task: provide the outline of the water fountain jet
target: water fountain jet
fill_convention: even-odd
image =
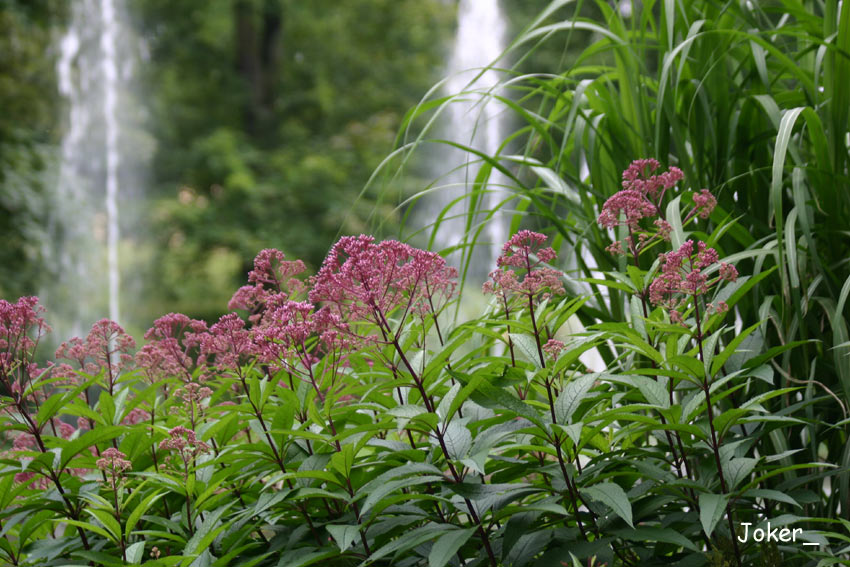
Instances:
[[[489,67],[499,59],[504,49],[507,24],[497,0],[461,0],[458,7],[458,24],[456,37],[448,63],[447,95],[459,95],[449,105],[444,127],[446,139],[462,144],[491,156],[497,155],[505,133],[505,106],[493,97],[500,80],[499,72]],[[446,219],[439,227],[434,238],[436,250],[471,243],[473,235],[468,233],[467,218],[476,170],[484,164],[475,155],[457,150],[446,150],[437,161],[442,185],[425,199],[421,217],[429,222],[447,209]],[[485,279],[509,234],[509,219],[500,206],[509,196],[503,175],[494,168],[489,175],[483,197],[477,205],[479,212],[475,217],[475,224],[486,223],[482,239],[487,243],[477,242],[474,250],[467,248],[463,255],[472,253],[468,276],[477,281]],[[448,260],[456,264],[466,260],[453,253]],[[452,205],[463,191],[467,197]],[[446,164],[452,165],[452,173],[446,174]]]
[[[58,178],[53,191],[48,229],[49,237],[44,250],[45,260],[56,274],[41,293],[56,328],[56,341],[72,335],[83,336],[94,321],[106,316],[115,321],[121,321],[120,298],[119,244],[122,236],[119,221],[120,203],[127,203],[126,181],[129,177],[121,152],[124,118],[121,111],[126,107],[125,93],[130,75],[130,37],[121,19],[122,7],[119,0],[76,0],[71,3],[68,27],[59,44],[57,65],[58,89],[68,105],[67,123],[62,142]]]

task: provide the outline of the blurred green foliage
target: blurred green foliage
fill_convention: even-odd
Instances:
[[[50,33],[53,14],[61,13],[60,4],[46,0],[1,0],[0,5],[0,121],[0,296],[16,296],[35,289],[39,276],[39,249],[45,220],[43,201],[44,174],[51,146],[56,140],[57,111],[55,98],[44,94],[55,91],[52,60],[44,55],[49,53],[52,38]]]
[[[140,231],[122,244],[123,281],[134,291],[121,298],[130,327],[139,330],[164,311],[179,311],[210,320],[220,316],[258,249],[276,247],[316,268],[337,235],[370,231],[377,216],[388,227],[398,226],[400,211],[377,202],[373,190],[362,187],[393,147],[403,116],[443,77],[456,26],[457,0],[181,0],[139,0],[120,3],[142,47],[133,82],[138,107],[130,118],[125,145],[146,156],[151,139],[155,145],[145,175],[145,197],[134,225]],[[61,276],[44,259],[42,244],[49,221],[49,190],[55,183],[67,106],[57,92],[55,68],[59,42],[67,24],[69,2],[55,0],[0,0],[0,153],[0,296],[38,294],[44,279]],[[501,5],[511,23],[510,39],[546,5],[546,0],[504,0]],[[554,41],[526,59],[522,67],[554,70],[565,55]],[[413,167],[399,183],[402,192],[411,192],[430,182],[432,172]]]
[[[290,0],[220,0],[216,2],[145,0],[133,5],[138,29],[149,45],[150,59],[140,66],[150,115],[149,126],[158,147],[150,170],[156,257],[154,277],[148,279],[164,302],[152,311],[180,310],[209,319],[219,314],[259,248],[276,247],[316,267],[330,244],[338,234],[366,230],[361,220],[373,210],[370,195],[354,203],[365,181],[391,147],[402,116],[440,76],[456,15],[440,0],[368,0],[299,2]]]

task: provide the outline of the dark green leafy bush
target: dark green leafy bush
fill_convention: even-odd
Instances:
[[[836,521],[811,517],[805,508],[821,497],[810,490],[812,474],[825,481],[835,468],[823,462],[793,463],[775,440],[805,430],[807,403],[797,401],[798,387],[776,388],[769,360],[794,344],[764,352],[747,342],[764,323],[750,320],[736,330],[729,313],[762,277],[739,276],[712,248],[731,225],[723,222],[699,242],[687,239],[716,204],[710,192],[677,192],[678,170],[652,176],[658,162],[643,160],[625,172],[624,190],[607,201],[597,221],[621,239],[607,248],[629,262],[622,271],[603,273],[594,283],[626,292],[628,321],[602,320],[580,333],[568,332],[575,315],[592,297],[565,295],[564,278],[544,235],[521,230],[508,241],[485,289],[495,300],[478,320],[456,325],[441,315],[455,298],[455,273],[440,256],[393,241],[376,242],[367,236],[341,238],[315,277],[300,280],[304,265],[270,249],[259,253],[247,285],[235,293],[230,307],[247,311],[247,322],[233,312],[211,326],[175,313],[158,319],[145,336],[147,343],[132,357],[133,341],[114,322],[99,321],[87,338],[64,343],[47,369],[33,364],[37,339],[47,330],[34,297],[0,304],[0,381],[7,448],[0,471],[0,556],[13,565],[429,565],[748,565],[793,560],[795,565],[832,564],[848,539]],[[738,543],[731,533],[766,521],[803,530],[796,543]],[[613,357],[606,369],[587,370],[581,357],[596,348]]]

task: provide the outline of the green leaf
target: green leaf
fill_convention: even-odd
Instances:
[[[569,382],[555,401],[555,415],[559,424],[565,425],[570,423],[574,413],[599,376],[597,373],[585,374],[578,377]]]
[[[512,567],[521,567],[528,564],[535,556],[545,549],[554,535],[553,530],[548,529],[545,529],[522,534],[508,552],[505,558],[505,565],[509,565]]]
[[[330,460],[330,466],[342,475],[343,478],[349,478],[355,457],[355,446],[349,443],[350,444],[343,445],[341,451],[334,453]]]
[[[699,382],[702,382],[705,377],[705,369],[701,362],[698,359],[691,356],[683,355],[678,355],[670,358],[670,362],[678,366]]]
[[[406,404],[390,408],[386,413],[391,416],[396,417],[398,421],[398,426],[399,432],[403,430],[411,419],[422,414],[429,413],[425,407],[417,405]]]
[[[581,204],[581,200],[576,191],[564,182],[556,172],[549,168],[541,166],[531,166],[530,169],[539,176],[547,189],[555,193],[563,195],[576,204]]]
[[[723,465],[724,474],[729,492],[733,490],[741,481],[748,477],[755,467],[758,462],[756,458],[739,457],[732,459]]]
[[[649,377],[641,376],[632,376],[631,380],[638,388],[646,400],[651,404],[667,410],[670,406],[669,393],[661,381],[667,382],[663,377],[659,377],[657,380]]]
[[[787,292],[787,281],[789,276],[786,271],[787,263],[785,256],[783,216],[782,207],[782,178],[785,165],[786,154],[795,122],[806,107],[799,107],[784,111],[777,134],[772,169],[771,187],[769,200],[772,205],[772,216],[776,224],[777,250],[779,255],[780,275],[782,282],[783,293]]]
[[[68,392],[59,392],[53,394],[46,400],[42,404],[39,409],[37,414],[36,423],[43,424],[47,423],[51,419],[60,411],[65,404],[68,397]],[[74,393],[82,389],[78,387]]]
[[[631,530],[617,530],[612,533],[618,536],[631,541],[643,542],[654,541],[672,544],[694,551],[700,550],[692,541],[673,529],[669,528],[663,528],[651,526],[640,525]]]
[[[448,486],[452,491],[475,503],[481,514],[490,509],[499,510],[511,502],[528,495],[538,493],[541,489],[527,484],[519,483],[481,484],[479,480],[474,482],[453,483]]]
[[[719,520],[721,519],[725,511],[728,500],[728,495],[701,493],[699,497],[700,513],[700,521],[706,535],[710,537]]]
[[[228,526],[229,522],[220,523],[220,519],[224,514],[235,502],[235,500],[215,510],[206,517],[202,524],[187,543],[182,553],[190,555],[199,553],[207,549],[215,538],[220,533]],[[188,521],[192,521],[191,517]]]
[[[66,524],[81,528],[85,530],[90,531],[99,535],[109,540],[113,540],[113,536],[103,528],[97,525],[88,522],[72,520],[73,519],[63,519],[62,522]]]
[[[375,490],[386,484],[389,481],[398,477],[421,474],[441,475],[442,471],[433,465],[425,463],[412,462],[399,466],[395,466],[371,480],[360,488],[357,493],[357,497],[370,494]]]
[[[513,343],[520,351],[526,359],[528,361],[535,365],[539,369],[543,368],[542,367],[537,348],[537,343],[533,336],[524,334],[510,333],[510,337]]]
[[[126,429],[121,426],[103,426],[87,432],[75,440],[69,442],[62,448],[61,455],[60,468],[64,469],[71,460],[85,450],[98,443],[115,438],[122,434]]]
[[[277,567],[306,567],[317,563],[326,559],[334,559],[338,557],[338,552],[334,550],[330,552],[321,551],[307,552],[302,548],[297,548],[281,554]]]
[[[630,300],[630,304],[631,322],[633,327],[645,341],[649,339],[646,330],[646,324],[643,316],[641,303],[637,296],[633,295]]]
[[[568,425],[559,425],[558,427],[568,435],[575,445],[579,445],[581,440],[581,435],[583,427],[583,422],[579,422]]]
[[[108,391],[102,390],[99,394],[95,409],[99,413],[103,415],[106,423],[112,425],[116,425],[116,410],[115,401]]]
[[[444,567],[471,536],[475,532],[475,528],[466,528],[468,529],[452,530],[442,535],[437,539],[432,547],[428,557],[429,567]]]
[[[603,482],[592,486],[580,489],[580,492],[594,500],[601,502],[610,508],[631,527],[634,527],[632,520],[632,507],[627,495],[623,489],[617,484],[609,482]]]
[[[393,492],[416,485],[425,484],[431,482],[441,482],[445,480],[443,476],[431,475],[411,477],[385,483],[377,487],[376,489],[369,493],[360,510],[361,518],[365,516],[368,511],[385,497]]]
[[[285,396],[280,405],[275,412],[272,422],[271,430],[287,430],[292,429],[297,401],[294,394],[291,390],[285,390],[281,389],[280,395]]]
[[[417,546],[440,535],[440,532],[455,528],[445,524],[436,524],[431,522],[416,529],[404,532],[401,536],[391,541],[372,553],[372,555],[361,565],[367,565],[395,552],[407,550]]]
[[[145,542],[143,540],[130,545],[127,547],[126,552],[127,561],[131,564],[141,564],[144,554]]]
[[[479,383],[485,379],[485,375],[483,373],[479,373],[472,376],[470,380],[452,400],[445,418],[446,420],[451,419],[462,405],[464,401],[469,398],[471,394],[477,390]]]
[[[786,503],[794,506],[800,508],[802,505],[789,495],[781,491],[769,489],[752,489],[745,491],[742,495],[742,497],[749,498],[761,498]]]
[[[631,286],[627,284],[611,280],[607,280],[594,278],[581,278],[579,281],[592,284],[600,285],[625,292],[631,294],[637,291]]]
[[[153,492],[146,497],[131,513],[128,517],[125,527],[125,534],[128,539],[133,533],[132,532],[139,520],[156,500],[158,500],[162,495],[162,493]]]
[[[713,376],[717,374],[728,358],[734,354],[742,342],[754,331],[761,326],[761,321],[749,327],[733,338],[717,356],[714,360],[711,369],[711,375]]]
[[[668,203],[666,211],[666,218],[672,229],[670,234],[671,244],[674,250],[680,248],[684,241],[684,234],[680,209],[680,201],[681,197],[677,196]]]
[[[356,525],[327,525],[325,527],[334,539],[339,547],[341,552],[344,552],[348,550],[359,534],[359,527]]]
[[[486,407],[494,407],[500,409],[505,409],[511,411],[519,416],[524,417],[545,431],[547,427],[541,419],[539,414],[534,407],[526,403],[507,392],[505,389],[493,386],[485,381],[481,381],[477,389],[476,393],[479,397],[473,396],[476,401]],[[455,378],[467,384],[470,379],[462,374],[458,373],[452,373]]]
[[[119,539],[121,530],[118,522],[111,511],[97,508],[85,508],[85,512],[97,519],[110,533],[110,539],[116,543]]]
[[[457,397],[461,389],[461,383],[455,383],[441,399],[435,411],[440,419],[444,421],[448,421],[449,409],[453,404],[453,400]],[[478,377],[476,376],[472,378]]]
[[[447,458],[457,460],[462,459],[466,457],[472,445],[472,436],[469,430],[456,420],[449,423],[444,435],[444,441],[448,453]]]

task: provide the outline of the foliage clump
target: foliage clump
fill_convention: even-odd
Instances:
[[[643,202],[612,196],[599,216],[599,224],[622,234],[632,262],[629,280],[609,273],[602,282],[615,288],[630,286],[631,321],[603,321],[578,334],[563,331],[589,298],[568,296],[556,252],[543,234],[522,229],[509,239],[484,290],[495,298],[481,318],[460,325],[447,319],[447,308],[456,300],[456,272],[437,254],[364,235],[340,239],[314,277],[304,278],[304,265],[268,248],[258,254],[247,285],[233,295],[231,312],[212,325],[173,312],[156,320],[133,358],[133,342],[115,322],[99,321],[88,336],[64,342],[55,355],[64,362],[40,368],[33,362],[38,341],[48,330],[36,298],[0,302],[0,379],[7,448],[0,463],[0,554],[12,565],[30,565],[72,561],[102,565],[308,565],[324,560],[336,565],[533,565],[748,564],[761,553],[758,543],[737,543],[735,523],[781,517],[813,529],[796,511],[801,493],[781,491],[776,479],[794,470],[770,452],[760,431],[796,427],[799,420],[768,412],[772,403],[795,388],[776,389],[743,403],[735,394],[763,375],[768,357],[755,352],[732,369],[728,360],[759,323],[738,334],[722,324],[725,315],[753,284],[703,241],[683,240],[683,231],[713,199],[709,192],[699,192],[684,220],[659,217],[663,201],[682,177],[631,176],[636,163],[623,177]],[[605,369],[588,370],[580,357],[594,348],[613,356]],[[819,551],[780,548],[787,557],[817,558]],[[669,246],[648,268],[643,253]]]

